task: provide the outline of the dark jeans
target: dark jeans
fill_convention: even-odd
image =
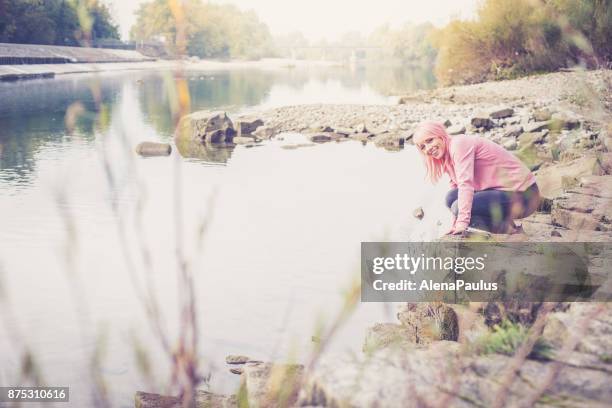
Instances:
[[[476,228],[483,229],[495,233],[502,233],[506,231],[512,220],[526,217],[532,214],[538,208],[540,200],[540,194],[536,182],[525,191],[521,192],[503,191],[494,189],[475,191],[472,205],[470,226]],[[446,195],[446,204],[456,217],[458,214],[458,189],[453,189]]]

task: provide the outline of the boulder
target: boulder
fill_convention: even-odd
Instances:
[[[543,138],[543,134],[539,132],[535,133],[531,132],[529,133],[523,133],[518,136],[518,142],[519,146],[523,147],[529,145],[542,142]]]
[[[538,156],[538,154],[534,144],[532,143],[522,147],[517,151],[514,152],[515,156],[525,164],[529,169],[533,171],[538,169],[544,162],[544,160]]]
[[[513,362],[513,357],[496,354],[486,355],[463,355],[457,342],[440,341],[427,348],[399,349],[383,349],[362,358],[351,353],[324,356],[306,380],[298,402],[299,406],[365,407],[414,408],[428,406],[445,406],[463,408],[478,406],[482,407],[493,406],[498,393],[504,388],[509,387],[505,407],[527,406],[536,388],[543,383],[553,363],[528,360],[519,365],[516,380],[506,385],[500,382]],[[562,368],[539,400],[537,406],[549,406],[543,402],[551,401],[551,406],[557,406],[556,401],[563,401],[563,406],[584,407],[604,407],[612,399],[611,370],[601,370],[564,363]]]
[[[333,140],[337,140],[344,137],[335,133],[331,132],[323,132],[321,133],[316,133],[308,135],[308,137],[312,142],[317,143],[321,143],[328,142]]]
[[[376,135],[371,139],[377,147],[382,147],[388,150],[399,150],[403,147],[405,142],[405,138],[402,134],[393,132],[387,132]]]
[[[539,109],[533,112],[533,117],[536,122],[542,122],[550,120],[552,116],[552,112],[548,109],[544,108],[545,109]]]
[[[245,406],[256,408],[292,407],[297,400],[299,388],[302,382],[304,368],[302,365],[286,364],[279,364],[259,362],[249,362],[245,364],[241,378],[241,387],[246,397]]]
[[[471,118],[471,122],[470,120],[471,125],[478,129],[490,129],[494,126],[494,122],[489,118],[488,114],[480,113],[482,114],[478,114]]]
[[[354,133],[354,130],[352,128],[344,127],[335,127],[334,132],[340,135],[347,136],[349,136]]]
[[[364,123],[361,123],[353,127],[354,134],[355,133],[367,133],[368,131],[368,129]]]
[[[263,125],[264,126],[260,126],[251,134],[254,136],[258,139],[263,140],[272,138],[275,134],[276,136],[277,131],[274,127]]]
[[[509,107],[500,107],[502,108],[497,108],[493,110],[489,113],[489,116],[493,119],[500,119],[508,117],[513,116],[515,110]]]
[[[504,142],[503,143],[503,147],[508,150],[512,151],[517,149],[518,145],[517,141],[515,139],[511,139]]]
[[[551,118],[550,125],[551,129],[558,129],[556,130],[564,129],[571,130],[580,127],[580,121],[577,117],[568,115],[567,113],[554,113]]]
[[[160,156],[167,156],[171,154],[172,148],[170,144],[166,143],[142,142],[137,145],[135,149],[136,153],[140,155],[145,157]]]
[[[557,163],[541,170],[537,173],[536,178],[541,195],[545,198],[552,199],[563,193],[563,177],[573,177],[579,179],[584,176],[599,175],[603,174],[604,172],[597,157],[593,156],[589,156],[580,158],[567,163]]]
[[[397,317],[401,324],[411,330],[414,334],[416,344],[428,344],[434,341],[441,340],[451,340],[456,341],[458,337],[458,323],[456,314],[453,309],[444,303],[436,302],[430,303],[408,303],[402,306],[398,312]]]
[[[180,397],[166,396],[158,394],[143,392],[138,391],[135,395],[135,408],[181,408],[188,405],[183,405]],[[224,407],[229,408],[233,408],[239,406],[235,396],[229,396],[216,394],[202,390],[196,390],[195,403],[194,408]]]
[[[226,363],[229,364],[243,364],[251,360],[250,359],[250,358],[246,356],[240,355],[230,355],[226,356]]]
[[[510,125],[505,131],[503,135],[504,138],[515,138],[519,136],[520,136],[523,131],[523,127],[520,125]]]
[[[251,135],[259,127],[264,125],[264,121],[260,118],[252,117],[241,117],[236,121],[237,135],[240,136]]]
[[[424,211],[422,207],[417,207],[413,212],[413,216],[418,219],[421,220],[424,218]]]
[[[226,113],[221,111],[214,112],[204,111],[198,111],[182,117],[178,125],[175,135],[175,140],[188,141],[194,141],[202,143],[230,143],[236,133],[234,129],[233,123]]]
[[[567,190],[565,194],[554,200],[551,212],[552,223],[569,229],[603,231],[612,231],[612,176],[606,175],[604,176],[594,176],[584,177],[580,179],[580,186]]]
[[[538,132],[544,129],[548,128],[550,123],[548,121],[544,121],[540,122],[526,123],[523,127],[524,132],[529,133]]]
[[[449,135],[454,135],[463,134],[467,131],[466,130],[465,126],[458,124],[448,127],[446,130]]]
[[[612,369],[612,321],[612,303],[572,303],[566,312],[557,312],[549,314],[542,336],[545,340],[556,349],[560,350],[565,342],[569,339],[575,329],[578,320],[583,319],[590,314],[595,313],[595,319],[589,319],[588,329],[581,334],[576,348],[576,352],[586,354],[594,357],[594,365],[603,363],[607,363],[608,369]],[[555,358],[562,358],[562,355],[556,353]],[[603,310],[593,310],[600,307]]]
[[[363,351],[367,353],[371,353],[378,350],[386,348],[414,348],[417,342],[415,332],[409,328],[403,325],[392,323],[378,323],[368,329],[364,340]]]
[[[236,136],[232,138],[232,143],[237,144],[250,144],[255,142],[255,138],[254,137],[242,136]]]

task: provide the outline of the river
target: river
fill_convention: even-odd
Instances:
[[[134,154],[134,145],[143,140],[172,141],[172,74],[162,70],[56,76],[57,78],[0,84],[0,344],[0,385],[24,385],[19,378],[23,353],[31,351],[37,372],[45,384],[70,387],[71,406],[90,406],[92,386],[98,378],[106,384],[113,406],[132,407],[135,390],[163,392],[169,376],[169,362],[137,296],[137,286],[148,282],[157,298],[165,329],[173,341],[178,334],[178,301],[185,296],[177,287],[177,252],[183,254],[194,272],[199,326],[199,355],[203,372],[210,374],[210,390],[229,393],[237,388],[238,376],[229,374],[223,360],[227,354],[245,354],[255,359],[304,361],[312,349],[319,325],[330,324],[343,305],[345,291],[359,278],[360,241],[430,239],[441,232],[437,222],[446,216],[441,204],[445,186],[429,186],[418,153],[410,146],[396,153],[354,141],[289,149],[304,141],[302,135],[288,134],[253,148],[241,146],[205,157],[183,158],[175,149],[170,157],[142,159]],[[396,101],[386,93],[435,86],[429,75],[375,71],[350,71],[342,68],[288,69],[280,70],[240,70],[189,72],[187,80],[192,110],[223,109],[232,114],[301,103],[391,104]],[[394,320],[392,305],[360,304],[329,347],[360,350],[366,328],[376,322]],[[421,222],[411,215],[414,207],[423,206],[427,215]]]

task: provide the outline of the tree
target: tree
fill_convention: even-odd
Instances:
[[[107,6],[96,0],[90,0],[86,2],[61,0],[0,0],[0,41],[14,43],[62,45],[78,45],[81,37],[80,32],[86,31],[94,38],[119,38],[118,27],[113,21]]]

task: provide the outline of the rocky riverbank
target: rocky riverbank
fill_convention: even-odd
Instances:
[[[459,306],[436,303],[405,304],[397,313],[397,322],[374,325],[364,337],[363,355],[322,353],[306,366],[256,362],[242,359],[240,368],[231,368],[241,375],[242,388],[235,398],[200,394],[201,401],[222,401],[225,406],[334,406],[447,407],[530,406],[605,407],[612,401],[612,312],[611,303],[482,303]],[[612,126],[610,104],[612,71],[586,72],[565,72],[517,80],[421,92],[401,98],[402,103],[394,106],[318,105],[285,107],[231,119],[224,112],[191,114],[183,119],[176,133],[176,146],[186,156],[213,146],[253,145],[288,131],[306,134],[312,143],[336,143],[354,140],[392,150],[408,148],[415,125],[424,120],[442,121],[451,135],[469,133],[482,135],[512,151],[533,170],[545,199],[538,212],[523,221],[524,233],[485,237],[498,241],[568,242],[575,241],[612,242]],[[137,393],[137,407],[176,406],[178,399],[164,400],[151,394]],[[608,279],[602,286],[612,294],[606,258],[601,258],[598,267]]]

